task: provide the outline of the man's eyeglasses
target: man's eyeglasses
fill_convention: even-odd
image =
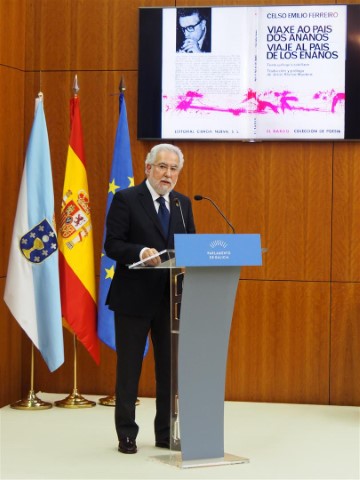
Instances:
[[[171,166],[164,163],[159,163],[161,164],[151,164],[155,167],[162,173],[164,173],[168,171],[170,171],[171,174],[175,174],[179,172],[179,167],[175,166]]]
[[[202,22],[202,20],[198,20],[200,21],[194,25],[190,25],[186,27],[180,27],[183,33],[185,33],[186,30],[189,33],[194,32],[196,27]]]

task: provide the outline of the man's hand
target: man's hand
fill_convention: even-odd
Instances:
[[[180,51],[186,53],[190,53],[201,52],[201,51],[197,42],[197,41],[190,38],[186,39],[185,39],[181,47]]]
[[[160,258],[158,257],[153,258],[149,260],[145,260],[148,258],[159,253],[156,249],[152,248],[146,248],[148,249],[144,250],[141,256],[141,259],[146,265],[151,266],[156,266],[160,264],[161,262]]]

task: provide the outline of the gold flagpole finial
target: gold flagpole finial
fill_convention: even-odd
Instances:
[[[119,85],[119,89],[120,93],[124,93],[126,89],[125,84],[124,78],[122,75],[121,80]]]
[[[74,96],[78,96],[77,95],[80,89],[78,83],[77,75],[75,75],[73,85],[73,90]]]
[[[43,102],[43,97],[44,97],[42,92],[40,91],[39,90],[37,97],[35,99],[35,112],[36,114],[36,110],[40,102]]]
[[[42,72],[40,69],[39,76],[39,91],[36,100],[35,104],[37,105],[39,101],[43,101],[42,83]]]

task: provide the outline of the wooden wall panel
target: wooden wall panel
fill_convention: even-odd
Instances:
[[[5,286],[5,278],[1,276],[0,281],[0,368],[0,407],[18,400],[21,398],[22,390],[22,372],[21,368],[22,348],[22,332],[20,327],[11,315],[6,305],[2,300]]]
[[[0,206],[1,210],[0,221],[0,240],[1,244],[0,263],[0,278],[6,275],[8,260],[8,255],[15,214],[20,183],[23,169],[24,157],[23,142],[24,130],[23,126],[24,110],[23,102],[24,94],[24,77],[23,72],[6,67],[0,66],[0,94],[1,104],[5,107],[0,110],[0,166],[2,185],[0,189]]]
[[[269,142],[265,143],[213,142],[177,142],[182,147],[186,160],[187,178],[192,178],[186,189],[188,194],[198,193],[212,198],[228,217],[238,233],[262,233],[262,245],[269,251],[264,255],[264,268],[247,268],[243,270],[243,278],[258,278],[278,280],[297,280],[320,281],[329,280],[330,276],[332,168],[332,145],[328,143]],[[194,212],[199,233],[210,232],[230,232],[228,225],[210,203],[205,201],[194,202]]]
[[[348,284],[334,283],[332,286],[332,306],[331,329],[331,358],[330,381],[330,400],[331,404],[342,405],[355,405],[360,406],[360,298],[360,284]]]
[[[1,380],[0,393],[0,406],[19,400],[21,392],[21,329],[11,315],[3,300],[8,262],[8,256],[19,187],[24,161],[23,153],[24,91],[24,76],[23,72],[25,55],[25,0],[5,0],[0,3],[1,28],[0,33],[0,102],[2,106],[0,113],[0,170],[1,174],[0,203],[1,214],[0,219],[0,345],[0,376]]]
[[[360,244],[359,240],[360,224],[360,146],[358,142],[346,143],[336,144],[334,150],[334,183],[333,220],[332,241],[333,245],[332,266],[332,280],[337,281],[360,282]]]
[[[151,1],[103,0],[44,0],[37,2],[28,2],[27,18],[28,22],[26,41],[28,52],[26,60],[27,70],[71,70],[79,72],[83,70],[137,70],[138,38],[138,7],[143,6],[174,6],[174,2],[155,0]]]
[[[327,373],[329,369],[329,345],[330,291],[329,284],[325,282],[271,282],[241,280],[239,287],[235,312],[232,325],[227,374],[226,398],[231,400],[287,402],[325,404],[329,403],[329,381]]]
[[[230,6],[237,6],[260,5],[268,6],[271,5],[301,5],[303,4],[306,5],[310,3],[306,0],[292,1],[282,0],[272,0],[270,3],[269,0],[259,0],[255,1],[241,0],[196,0],[196,2],[193,0],[176,0],[176,7],[189,6],[194,6],[195,2],[197,6],[215,6],[219,5]],[[339,3],[335,0],[316,0],[316,4],[334,4]],[[355,0],[353,0],[345,3],[359,3]]]
[[[25,6],[26,0],[1,0],[0,5],[0,17],[1,21],[0,36],[0,65],[22,70],[24,69],[25,63],[25,28],[26,10]]]
[[[26,36],[26,71],[68,70],[70,65],[71,55],[71,19],[72,5],[79,3],[68,0],[57,1],[55,0],[36,1],[34,2],[27,0],[27,6],[26,17],[27,21]]]

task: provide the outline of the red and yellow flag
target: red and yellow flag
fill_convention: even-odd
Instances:
[[[63,319],[73,331],[77,338],[86,348],[98,364],[100,359],[100,348],[97,333],[97,318],[96,295],[93,243],[93,236],[91,220],[89,196],[80,112],[79,98],[75,96],[70,102],[71,128],[66,167],[62,202],[60,228],[58,238],[59,250],[60,272],[61,302]]]

